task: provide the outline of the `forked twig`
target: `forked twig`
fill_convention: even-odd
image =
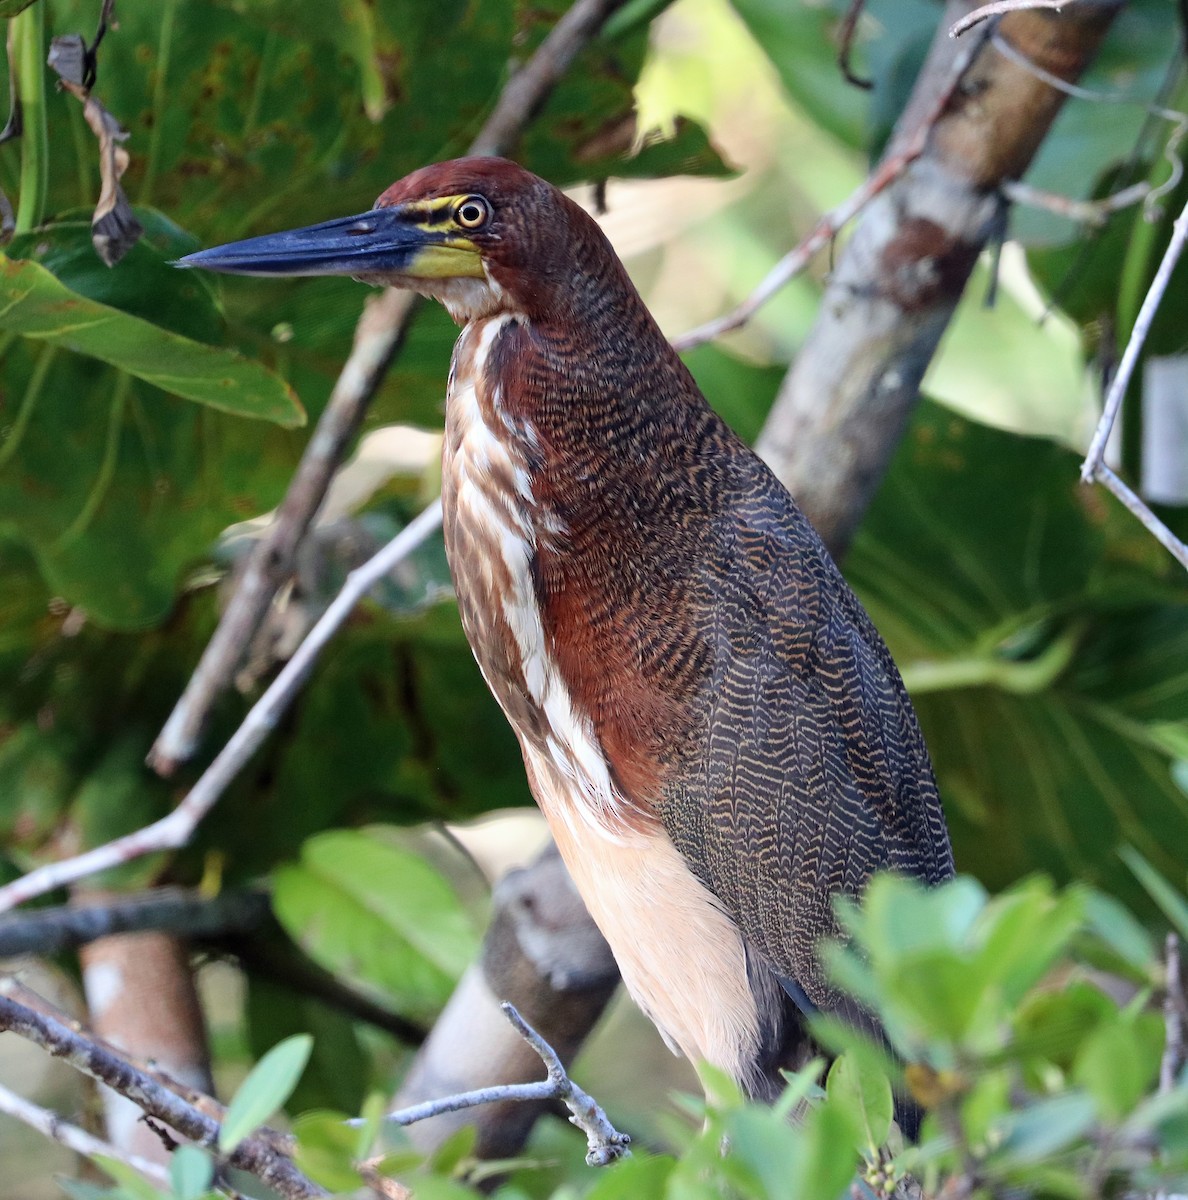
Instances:
[[[1131,334],[1108,390],[1100,419],[1081,469],[1082,483],[1101,482],[1119,498],[1184,567],[1188,570],[1188,549],[1154,513],[1139,496],[1106,465],[1104,459],[1106,446],[1149,331],[1165,294],[1173,272],[1188,240],[1188,204],[1174,222],[1171,238],[1135,321]]]
[[[441,1115],[487,1104],[514,1101],[536,1102],[558,1100],[570,1110],[570,1121],[587,1135],[587,1165],[606,1166],[629,1154],[630,1136],[615,1129],[598,1103],[571,1079],[555,1050],[523,1018],[513,1004],[504,1001],[500,1006],[510,1022],[525,1041],[540,1057],[546,1068],[546,1080],[528,1083],[497,1085],[426,1102],[391,1112],[385,1116],[385,1121],[403,1127]],[[362,1124],[361,1119],[350,1124]]]

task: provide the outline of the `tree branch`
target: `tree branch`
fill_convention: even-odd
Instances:
[[[74,1152],[89,1158],[101,1156],[122,1162],[155,1183],[170,1187],[170,1173],[157,1163],[151,1162],[137,1155],[124,1154],[115,1147],[65,1120],[52,1111],[29,1102],[0,1084],[0,1112],[13,1117]]]
[[[61,1058],[80,1071],[133,1101],[147,1114],[167,1124],[190,1140],[209,1149],[217,1148],[219,1123],[143,1072],[89,1038],[44,1015],[5,996],[0,996],[0,1030],[10,1031],[37,1044],[53,1056]],[[260,1179],[288,1200],[305,1200],[327,1194],[262,1137],[254,1135],[245,1139],[229,1156],[228,1162]]]
[[[1103,410],[1081,470],[1082,483],[1100,482],[1113,492],[1183,566],[1188,570],[1188,549],[1134,492],[1104,462],[1106,446],[1154,318],[1162,302],[1175,267],[1188,241],[1188,204],[1174,222],[1172,236],[1140,309],[1130,336],[1105,398]]]
[[[1064,102],[1065,93],[998,51],[987,27],[954,43],[947,27],[974,6],[951,0],[886,156],[892,158],[928,129],[926,148],[864,211],[829,280],[816,324],[784,381],[757,448],[796,497],[835,555],[843,554],[885,471],[917,397],[920,383],[982,249],[1002,233],[1006,203],[999,188],[1025,171]],[[1062,13],[1024,11],[1006,14],[994,32],[1031,63],[1066,81],[1080,77],[1121,6],[1121,0],[1080,0]]]
[[[150,825],[77,856],[43,865],[0,889],[0,912],[61,886],[150,853],[179,848],[187,843],[195,828],[273,729],[311,672],[319,654],[361,598],[441,524],[441,502],[436,500],[365,564],[350,573],[337,596],[193,788],[171,813]]]
[[[1077,0],[996,0],[986,4],[952,24],[949,30],[949,37],[957,38],[978,24],[994,16],[1027,9],[1050,9],[1058,12]]]
[[[500,1007],[518,1033],[540,1058],[546,1067],[547,1079],[538,1082],[498,1085],[423,1103],[389,1113],[384,1119],[389,1123],[406,1126],[444,1114],[482,1105],[511,1101],[560,1101],[570,1110],[570,1122],[586,1132],[588,1147],[586,1161],[589,1166],[606,1166],[629,1154],[630,1136],[616,1130],[601,1107],[593,1098],[570,1079],[560,1058],[553,1049],[521,1016],[513,1005],[505,1002]],[[361,1118],[351,1124],[362,1124]]]
[[[610,949],[588,913],[552,841],[529,865],[508,872],[492,889],[491,912],[478,961],[468,967],[401,1082],[392,1107],[405,1108],[452,1093],[471,1092],[496,1085],[524,1083],[539,1080],[539,1059],[503,1016],[499,1003],[509,1001],[556,1051],[563,1064],[571,1064],[615,990],[620,975]],[[463,1116],[442,1115],[409,1131],[414,1148],[429,1154],[466,1123],[476,1128],[475,1155],[484,1160],[507,1160],[521,1152],[537,1119],[556,1108],[550,1096],[536,1103],[497,1103]]]
[[[231,891],[212,897],[174,888],[162,888],[132,896],[0,916],[0,959],[25,954],[48,955],[77,947],[110,935],[150,931],[168,932],[183,937],[209,937],[257,928],[270,918],[269,898],[262,892]]]
[[[1166,1094],[1175,1090],[1180,1072],[1186,1063],[1185,1024],[1188,995],[1185,991],[1181,963],[1181,943],[1176,932],[1168,932],[1165,943],[1165,971],[1163,1011],[1165,1028],[1165,1044],[1160,1066],[1159,1091]]]
[[[821,218],[805,238],[770,270],[746,299],[729,312],[672,339],[673,348],[683,352],[741,327],[748,322],[763,305],[806,269],[814,256],[830,242],[877,196],[893,183],[925,149],[929,132],[948,102],[959,73],[954,71],[948,88],[938,98],[932,112],[922,121],[910,142],[894,154],[889,154],[878,167],[843,203]]]
[[[172,774],[178,764],[192,757],[213,703],[229,685],[280,586],[292,575],[298,549],[323,502],[329,484],[402,343],[417,301],[408,293],[387,289],[367,302],[357,328],[352,349],[269,530],[253,550],[238,587],[183,694],[150,752],[149,764],[162,775]],[[577,0],[558,21],[526,64],[509,79],[488,119],[470,146],[470,154],[506,155],[570,65],[623,0]]]

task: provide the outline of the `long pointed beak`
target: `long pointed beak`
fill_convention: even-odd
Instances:
[[[189,254],[176,262],[179,267],[198,267],[226,273],[259,276],[295,276],[378,274],[416,274],[415,261],[429,248],[439,243],[440,236],[416,223],[399,207],[394,206],[298,229],[246,239]]]

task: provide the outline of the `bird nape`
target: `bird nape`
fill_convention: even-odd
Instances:
[[[832,898],[859,895],[873,871],[892,869],[935,885],[953,874],[950,844],[927,752],[902,680],[881,637],[789,493],[713,411],[651,316],[597,223],[561,192],[511,161],[472,157],[429,166],[392,185],[366,214],[206,250],[183,259],[182,265],[253,275],[342,274],[414,290],[442,301],[460,326],[447,390],[442,492],[446,545],[463,625],[483,675],[519,738],[530,786],[576,884],[618,960],[625,984],[673,1049],[725,1071],[753,1098],[772,1099],[806,1043],[804,1016],[826,1010],[877,1032],[875,1019],[832,985],[817,959],[817,942],[839,934]]]

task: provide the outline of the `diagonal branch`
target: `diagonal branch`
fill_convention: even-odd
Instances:
[[[171,813],[150,825],[74,857],[45,864],[0,889],[0,913],[54,889],[153,852],[180,848],[188,842],[194,830],[271,732],[311,672],[321,651],[358,602],[441,524],[441,504],[436,500],[366,563],[349,574],[343,588],[205,772]]]
[[[50,1110],[32,1103],[0,1084],[0,1112],[20,1121],[76,1153],[89,1158],[99,1156],[123,1162],[153,1182],[167,1187],[171,1184],[169,1172],[159,1164],[133,1154],[126,1154],[83,1129],[66,1121]]]
[[[1010,11],[995,27],[985,26],[954,42],[947,27],[977,6],[965,0],[949,0],[926,61],[888,149],[891,158],[928,128],[925,150],[865,208],[830,277],[815,324],[784,381],[756,448],[793,493],[835,556],[844,552],[884,473],[919,394],[919,386],[983,248],[1002,236],[1007,209],[1000,186],[1023,175],[1066,99],[1066,91],[1038,75],[1035,66],[1063,83],[1073,83],[1088,65],[1122,5],[1122,0],[1077,0],[1061,12]],[[999,49],[1000,41],[1019,53],[1010,58]]]
[[[416,306],[415,297],[388,288],[367,302],[356,330],[353,348],[300,462],[272,526],[255,547],[237,589],[182,696],[150,752],[149,762],[160,774],[168,775],[193,755],[212,706],[228,685],[280,587],[292,575],[298,548],[322,504],[327,489],[401,345]],[[493,110],[469,149],[474,155],[510,154],[519,136],[577,56],[624,0],[577,0],[559,20],[526,64],[508,80]]]
[[[61,1058],[80,1071],[133,1101],[148,1115],[162,1121],[193,1142],[208,1148],[218,1147],[219,1123],[137,1068],[84,1035],[6,996],[0,996],[0,1030],[9,1031],[37,1044],[53,1056]],[[229,1163],[259,1178],[287,1200],[306,1200],[327,1194],[299,1171],[288,1158],[265,1139],[256,1135],[246,1138],[229,1156]]]
[[[1155,316],[1163,300],[1175,268],[1188,242],[1188,204],[1174,223],[1171,239],[1142,304],[1129,339],[1107,393],[1102,413],[1081,470],[1082,483],[1100,482],[1118,498],[1183,566],[1188,570],[1188,548],[1155,514],[1150,508],[1104,461],[1107,443]]]

